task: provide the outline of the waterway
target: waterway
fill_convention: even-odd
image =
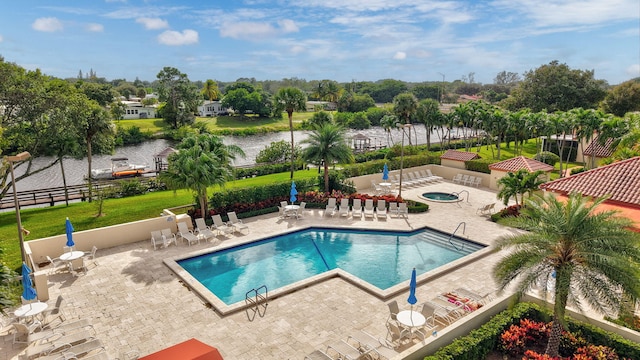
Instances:
[[[150,169],[154,169],[154,155],[169,147],[175,147],[176,144],[167,140],[159,139],[132,146],[117,147],[112,155],[94,155],[92,159],[94,169],[103,168],[110,168],[112,157],[127,157],[132,164],[147,164]],[[271,143],[283,140],[290,142],[290,132],[278,132],[244,137],[232,136],[223,136],[224,143],[228,145],[238,145],[245,153],[247,157],[235,159],[234,165],[239,166],[255,164],[255,159],[259,152]],[[17,182],[16,186],[18,191],[40,189],[63,186],[63,182],[59,164],[52,167],[40,173],[36,174]],[[88,171],[87,164],[87,159],[75,159],[69,158],[64,160],[65,173],[68,185],[82,184]],[[356,134],[363,134],[371,139],[371,145],[380,146],[388,146],[387,135],[383,128],[377,127],[364,130],[347,130],[348,139]],[[416,126],[412,129],[417,132],[418,144],[426,144],[426,131],[424,126]],[[40,157],[33,160],[35,169],[48,164],[53,160],[49,157]],[[308,137],[308,131],[294,131],[294,140],[297,144]],[[400,143],[402,139],[402,130],[394,129],[391,133],[393,143]],[[440,141],[438,134],[432,133],[431,139],[432,143]],[[411,138],[412,143],[415,143],[415,137],[412,130]],[[15,173],[17,177],[21,172],[18,167]],[[408,140],[406,136],[404,142],[408,144]]]

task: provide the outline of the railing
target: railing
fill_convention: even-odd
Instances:
[[[459,197],[458,198],[462,199],[462,194],[465,193],[467,194],[466,198],[466,202],[469,203],[469,198],[470,194],[467,190],[463,190],[459,192],[453,192],[451,193],[455,195]]]
[[[255,317],[256,313],[262,317],[265,315],[268,302],[268,290],[266,284],[261,286],[250,290],[246,292],[245,299],[245,303],[250,305],[246,310],[249,321],[253,321]],[[253,313],[251,316],[248,311],[252,311]],[[263,311],[261,312],[261,308]]]
[[[450,236],[449,239],[449,243],[458,251],[462,251],[464,247],[464,243],[462,243],[462,247],[460,248],[457,247],[452,241],[452,239],[455,234],[459,229],[462,224],[463,228],[463,234],[465,234],[466,230],[466,222],[460,222],[454,231]]]

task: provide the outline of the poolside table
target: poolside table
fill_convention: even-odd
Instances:
[[[412,339],[413,337],[413,329],[418,327],[422,327],[426,323],[426,319],[420,312],[411,310],[400,311],[396,316],[396,319],[402,324],[410,328],[411,334]]]
[[[19,318],[25,318],[29,317],[32,318],[37,315],[42,313],[48,308],[48,304],[43,302],[39,301],[25,304],[18,308],[14,311],[14,315]]]
[[[69,264],[70,271],[73,271],[73,261],[81,258],[85,255],[83,251],[70,251],[60,255],[59,259]]]
[[[285,217],[289,217],[289,216],[298,218],[297,217],[297,211],[299,210],[300,206],[298,205],[286,205],[284,209],[284,213]]]

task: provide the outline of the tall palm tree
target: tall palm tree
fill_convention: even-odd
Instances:
[[[402,93],[395,96],[393,100],[393,110],[403,124],[411,124],[411,119],[415,114],[417,110],[418,106],[418,101],[416,97],[411,93]],[[409,126],[409,145],[411,145],[411,129]]]
[[[201,92],[202,95],[207,97],[210,101],[217,100],[219,99],[221,94],[218,85],[214,80],[208,79],[204,84],[202,89]]]
[[[390,114],[383,116],[380,121],[380,125],[384,130],[387,135],[387,146],[390,147],[393,145],[393,140],[391,136],[391,130],[396,128],[396,124],[398,123],[398,119],[397,116]]]
[[[92,190],[92,179],[91,175],[93,147],[93,142],[98,136],[103,135],[111,136],[115,133],[109,112],[103,108],[94,100],[89,100],[85,98],[87,110],[86,116],[82,120],[80,128],[84,138],[87,152],[88,170],[87,176],[88,186],[88,198],[90,203],[93,197]]]
[[[439,121],[439,117],[442,115],[439,109],[439,105],[437,101],[433,99],[422,99],[418,104],[416,115],[417,120],[425,125],[426,133],[427,151],[430,151],[431,141],[431,133],[435,128]]]
[[[334,162],[345,163],[350,163],[354,161],[352,150],[346,141],[345,132],[343,128],[337,125],[329,123],[325,123],[321,127],[317,128],[310,133],[308,138],[301,142],[309,145],[303,151],[303,158],[308,161],[313,162],[324,162],[324,180],[325,192],[329,192],[329,164]]]
[[[291,163],[291,169],[290,178],[293,179],[295,158],[295,148],[293,128],[292,117],[293,112],[298,111],[306,111],[306,95],[299,89],[291,87],[281,88],[274,97],[274,114],[280,114],[284,111],[286,111],[288,116],[291,138],[291,148],[292,152]]]
[[[161,173],[159,177],[161,181],[165,182],[170,189],[186,188],[192,190],[197,197],[203,218],[206,215],[208,201],[207,188],[214,185],[224,185],[226,181],[232,177],[233,173],[231,162],[237,155],[244,156],[243,150],[234,145],[224,145],[221,138],[210,134],[203,134],[186,137],[178,147],[179,151],[169,157],[169,165],[167,171]]]
[[[517,279],[515,296],[519,297],[539,283],[545,283],[555,276],[554,301],[553,324],[545,354],[557,357],[561,333],[564,323],[566,306],[571,303],[581,309],[580,301],[584,301],[595,310],[604,313],[606,309],[617,308],[622,304],[621,290],[635,301],[640,297],[640,245],[640,235],[628,229],[632,222],[628,219],[617,215],[615,211],[598,211],[597,207],[607,198],[591,199],[572,192],[566,202],[559,200],[551,194],[527,200],[527,205],[520,217],[507,219],[507,223],[528,231],[522,234],[506,236],[498,240],[496,244],[498,249],[512,250],[495,265],[493,273],[502,290]]]

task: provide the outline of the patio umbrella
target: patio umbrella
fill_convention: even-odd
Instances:
[[[23,289],[22,297],[27,301],[35,299],[37,295],[36,291],[33,287],[30,276],[31,270],[26,263],[22,263],[22,281]]]
[[[290,193],[290,200],[292,204],[297,200],[297,196],[296,196],[298,193],[296,187],[295,182],[292,181]]]
[[[413,309],[413,305],[417,304],[417,299],[415,295],[416,289],[416,270],[417,269],[413,268],[411,276],[410,285],[410,292],[409,296],[407,300],[410,305],[411,303],[411,312]],[[413,314],[411,317],[411,321],[413,322]]]
[[[66,246],[70,248],[74,246],[75,246],[75,244],[73,240],[73,235],[74,229],[68,217],[66,219],[66,235],[67,239]]]
[[[389,178],[389,171],[386,163],[385,162],[383,169],[382,180],[388,180]]]

